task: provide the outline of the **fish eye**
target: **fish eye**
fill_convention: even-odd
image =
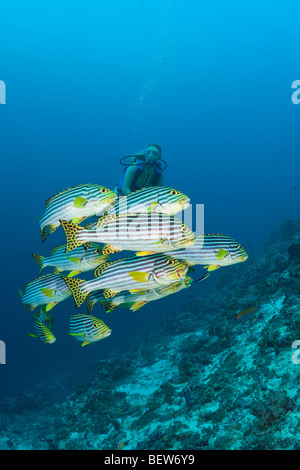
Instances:
[[[168,259],[167,262],[167,264],[172,265],[175,263],[175,260],[171,259]]]
[[[107,193],[108,189],[104,187],[103,186],[100,190],[100,192],[104,194],[105,193]]]
[[[182,231],[183,233],[187,233],[189,230],[189,229],[186,225],[182,225]]]
[[[178,194],[178,191],[176,190],[171,190],[170,193],[170,195],[174,196]]]

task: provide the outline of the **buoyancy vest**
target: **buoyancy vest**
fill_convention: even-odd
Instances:
[[[132,163],[125,167],[124,171],[117,186],[118,194],[118,195],[122,195],[123,189],[124,180],[127,169],[128,170],[129,166],[133,165],[136,166],[136,171],[132,182],[130,186],[132,191],[136,191],[136,183],[138,179],[144,170],[146,165],[146,163],[144,159],[144,157],[140,158],[137,156],[136,158],[136,162]],[[162,167],[161,163],[158,159],[155,164],[154,173],[151,182],[151,186],[156,186],[161,176],[162,172]]]

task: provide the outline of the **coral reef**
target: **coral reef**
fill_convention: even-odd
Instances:
[[[123,449],[169,450],[184,449],[198,450],[203,449],[299,449],[298,423],[300,415],[299,381],[300,365],[292,361],[292,343],[300,338],[300,220],[288,220],[268,238],[263,255],[242,265],[218,270],[212,287],[200,297],[188,297],[181,309],[171,311],[162,318],[159,326],[145,342],[143,337],[123,355],[98,361],[93,380],[82,384],[61,403],[52,402],[50,414],[48,396],[19,394],[6,399],[1,405],[0,449],[119,449],[122,442]],[[237,319],[237,313],[254,305],[259,306],[258,310]]]

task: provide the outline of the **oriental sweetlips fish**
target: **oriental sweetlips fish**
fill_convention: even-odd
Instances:
[[[98,341],[110,335],[111,331],[107,325],[101,320],[93,316],[85,314],[78,314],[73,316],[69,320],[70,330],[69,334],[77,339],[79,341],[83,341],[82,346]]]
[[[205,265],[208,271],[212,271],[221,267],[231,265],[237,263],[247,261],[248,256],[243,247],[231,237],[220,234],[205,234],[196,236],[196,240],[193,246],[179,250],[167,252],[169,256],[173,256],[177,259],[182,259],[187,261],[191,265]]]
[[[66,245],[57,246],[53,249],[50,257],[45,257],[36,254],[32,254],[33,257],[42,270],[44,267],[51,266],[55,267],[54,272],[56,274],[63,271],[70,271],[68,276],[70,277],[80,273],[94,269],[101,264],[108,261],[109,256],[102,253],[102,247],[96,243],[92,243],[87,246],[89,247],[81,246],[76,248],[69,254],[65,253],[66,249]]]
[[[81,184],[67,189],[50,198],[46,202],[46,209],[42,217],[38,219],[40,224],[42,241],[46,239],[47,235],[47,231],[46,227],[49,226],[49,234],[52,234],[60,225],[59,219],[63,219],[77,223],[81,222],[88,217],[101,214],[105,208],[117,199],[117,195],[112,191],[106,187],[94,184]]]
[[[46,305],[45,311],[50,311],[57,303],[62,301],[66,299],[71,296],[71,292],[67,286],[61,274],[47,274],[36,279],[26,284],[24,294],[20,290],[19,292],[22,298],[23,305],[29,304],[30,309],[33,310],[39,305]]]
[[[29,334],[29,336],[39,338],[41,339],[41,341],[47,344],[51,344],[55,342],[57,340],[51,330],[51,325],[53,320],[50,314],[47,312],[42,313],[38,314],[34,312],[33,315],[33,322],[34,328],[37,334],[36,335],[32,334]],[[46,324],[48,321],[48,327]]]
[[[66,252],[72,251],[75,248],[85,243],[94,241],[109,244],[104,247],[103,252],[109,254],[117,251],[126,250],[141,250],[143,254],[165,252],[190,246],[194,244],[196,237],[187,225],[183,224],[179,219],[164,213],[151,213],[132,214],[114,214],[101,217],[98,221],[89,228],[81,227],[68,221],[60,221],[67,236],[67,245]]]
[[[113,297],[122,291],[127,290],[134,293],[138,290],[147,290],[176,282],[184,278],[188,269],[187,263],[183,261],[181,262],[164,254],[153,254],[140,257],[131,257],[113,262],[109,262],[97,267],[94,274],[97,278],[87,281],[75,278],[64,278],[66,284],[71,291],[77,307],[81,305],[89,293],[96,290],[104,289],[103,295],[105,299]]]
[[[189,206],[190,200],[187,196],[178,190],[167,187],[162,187],[155,186],[141,189],[129,194],[129,195],[120,197],[117,201],[105,210],[104,215],[112,214],[152,212],[159,212],[166,213],[170,215],[173,215],[185,209]]]
[[[117,295],[108,301],[104,299],[102,291],[95,291],[90,293],[87,298],[87,305],[89,313],[90,313],[95,303],[99,303],[105,307],[107,313],[118,307],[126,308],[127,306],[130,310],[135,311],[147,304],[149,302],[157,300],[180,291],[185,288],[189,287],[193,280],[187,276],[184,279],[166,286],[155,289],[147,290],[142,290],[135,293],[125,292]]]

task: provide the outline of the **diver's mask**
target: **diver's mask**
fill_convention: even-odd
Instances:
[[[153,146],[151,146],[145,150],[145,161],[147,166],[152,167],[156,164],[156,161],[160,158],[160,154],[157,148]]]

